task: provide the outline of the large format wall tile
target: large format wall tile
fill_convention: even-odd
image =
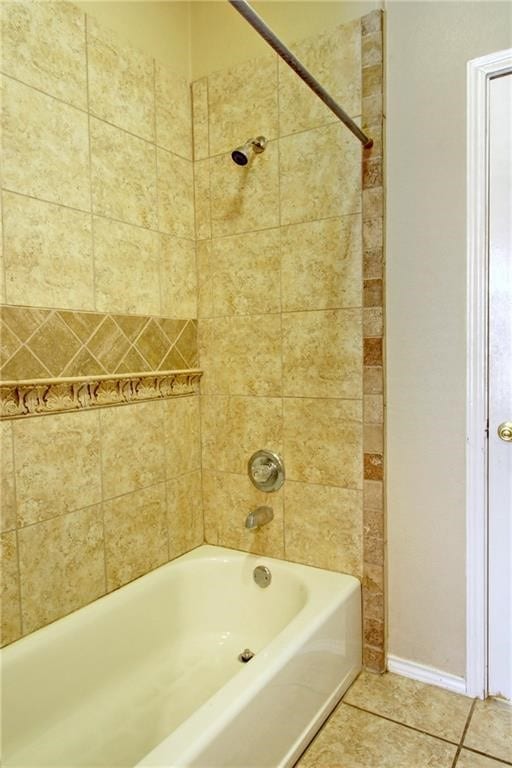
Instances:
[[[187,159],[192,159],[192,133],[191,98],[190,87],[186,79],[173,73],[155,60],[155,88],[156,110],[156,143],[160,146]]]
[[[358,576],[362,574],[362,492],[356,490],[288,481],[285,488],[285,555],[288,559],[319,567],[348,573]]]
[[[94,217],[96,309],[102,311],[145,314],[150,315],[160,314],[159,271],[159,237],[157,233],[138,227],[98,217]]]
[[[215,155],[230,152],[250,139],[262,135],[268,140],[276,138],[278,133],[277,70],[277,55],[269,53],[265,56],[210,75],[208,81],[209,128],[210,154]]]
[[[161,314],[167,317],[178,318],[197,318],[197,276],[195,244],[192,240],[161,234],[160,239],[160,273],[161,295]]]
[[[204,159],[209,157],[209,136],[208,113],[208,78],[205,77],[192,83],[191,89],[192,93],[193,153],[194,160]]]
[[[200,346],[201,364],[204,370],[202,391],[206,394],[258,395],[273,396],[279,395],[281,391],[281,321],[279,315],[261,315],[259,316],[246,316],[202,321],[200,332]]]
[[[98,412],[84,412],[55,415],[51,417],[16,421],[13,425],[18,526],[24,526],[92,505],[101,500],[101,487],[99,458],[100,448],[98,422]]]
[[[210,163],[209,159],[206,159],[194,162],[194,195],[195,217],[195,232],[197,240],[203,240],[211,237],[211,204],[210,181]]]
[[[164,422],[166,461],[165,466],[167,480],[189,472],[200,469],[201,465],[200,434],[200,422],[199,397],[188,397],[171,399],[164,402]]]
[[[157,227],[155,147],[145,141],[99,120],[92,118],[90,126],[91,134],[91,161],[93,212],[147,228]]]
[[[102,506],[108,523],[107,572],[110,590],[168,560],[170,540],[173,557],[203,540],[198,400],[192,415],[184,397],[169,422],[176,432],[166,431],[164,399],[97,411],[87,409],[32,418],[42,412],[147,397],[168,397],[170,386],[183,393],[193,390],[188,377],[164,377],[163,370],[197,368],[197,290],[190,92],[186,81],[114,37],[111,32],[67,3],[20,2],[2,6],[3,138],[3,173],[0,284],[2,342],[0,356],[1,379],[13,383],[1,404],[17,421],[1,423],[3,575],[8,581],[2,612],[4,644],[97,598],[106,590]],[[125,374],[121,381],[64,382],[24,381],[57,377],[116,377]],[[160,154],[160,211],[158,203],[157,147]],[[209,170],[206,166],[206,199],[208,208]],[[176,467],[186,474],[174,477]]]
[[[194,209],[194,191],[193,166],[191,162],[179,156],[158,147],[157,152],[158,178],[158,206],[159,230],[180,237],[194,238],[195,234]]]
[[[314,36],[294,45],[291,49],[304,65],[349,116],[354,117],[361,114],[361,29],[360,20],[358,19],[323,34]],[[338,119],[284,61],[279,59],[279,124],[281,136],[334,122]]]
[[[362,251],[360,215],[351,215],[283,227],[281,231],[281,255],[283,311],[293,311],[361,306],[361,267]]]
[[[201,545],[204,541],[204,534],[201,479],[201,471],[195,471],[167,481],[167,517],[169,544],[169,560],[177,557],[193,548]]]
[[[2,3],[2,71],[32,87],[37,88],[74,106],[85,109],[87,104],[85,33],[85,16],[75,5],[63,2],[33,2],[25,0]]]
[[[280,174],[281,224],[289,224],[361,212],[361,151],[357,142],[342,124],[336,123],[328,126],[281,138],[279,158]]]
[[[282,317],[283,327],[283,395],[295,397],[303,396],[355,398],[361,398],[362,354],[361,331],[361,310],[355,309],[284,313]]]
[[[3,186],[10,190],[83,210],[90,210],[90,194],[88,160],[88,119],[85,113],[4,76],[2,97],[3,115]]]
[[[162,426],[163,412],[163,403],[157,401],[137,404],[129,408],[111,408],[100,411],[100,417],[102,440],[102,469],[104,498],[110,498],[161,482],[165,479],[164,442]]]
[[[30,304],[37,306],[90,309],[94,309],[94,295],[91,220],[90,214],[43,202],[19,195],[3,192],[4,239],[4,257],[6,280],[6,302],[13,304]]]
[[[314,399],[304,398],[298,399],[284,398],[284,450],[287,468],[287,477],[291,480],[296,480],[355,489],[362,489],[362,413],[361,402],[356,400]]]
[[[12,424],[8,422],[0,424],[0,491],[0,531],[7,531],[16,527],[16,516],[14,476],[13,448],[12,435]]]
[[[214,239],[212,243],[212,271],[211,275],[214,311],[214,316],[226,316],[275,313],[280,311],[280,270],[279,247],[280,237],[278,228],[248,234]]]
[[[210,163],[210,172],[212,235],[216,237],[279,226],[279,190],[277,141],[269,142],[263,154],[252,157],[246,167],[237,166],[232,160],[230,154],[212,157]]]
[[[24,528],[18,532],[19,540],[20,578],[23,628],[26,634],[87,604],[105,593],[105,576],[101,506],[98,505]]]
[[[147,140],[154,141],[154,84],[153,60],[133,47],[123,42],[112,32],[96,21],[92,16],[88,15],[87,20],[89,107],[91,113]]]
[[[104,503],[105,539],[105,554],[108,592],[115,589],[161,565],[168,560],[168,546],[166,516],[166,501],[165,484],[161,483],[152,487],[143,489]]]
[[[207,542],[272,557],[283,557],[284,552],[283,541],[283,492],[279,491],[271,496],[254,488],[247,476],[227,473],[216,473],[208,470],[203,473],[203,491],[205,523],[205,534]],[[245,528],[245,519],[250,512],[262,505],[269,506],[273,509],[274,519],[268,524],[260,528],[250,530]]]
[[[243,474],[247,471],[247,463],[250,457],[255,451],[265,448],[281,454],[283,448],[282,425],[282,403],[281,398],[208,396],[204,394],[201,398],[201,431],[203,451],[203,467],[208,469]]]
[[[197,288],[198,310],[198,318],[211,318],[214,314],[212,283],[212,275],[214,267],[212,256],[212,240],[198,240],[196,243],[196,254],[197,276],[198,283]]]
[[[4,645],[14,641],[21,635],[21,623],[18,564],[18,554],[15,530],[0,534],[0,564],[1,586],[1,598],[2,608],[0,618],[0,645]]]

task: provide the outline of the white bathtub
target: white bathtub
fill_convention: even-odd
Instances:
[[[360,584],[353,577],[212,546],[202,546],[125,587],[5,648],[1,654],[3,762],[5,768],[99,766],[118,768],[125,766],[275,768],[292,765],[361,668]],[[268,566],[273,576],[269,587],[262,589],[253,582],[253,569],[260,564]],[[247,647],[256,655],[244,666],[237,655]]]

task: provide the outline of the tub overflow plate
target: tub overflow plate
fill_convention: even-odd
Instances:
[[[253,578],[256,584],[261,588],[265,588],[269,586],[271,582],[272,578],[271,572],[267,566],[259,565],[254,569],[253,574]]]

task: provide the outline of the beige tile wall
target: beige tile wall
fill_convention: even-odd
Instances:
[[[362,247],[361,150],[343,126],[271,52],[263,58],[211,76],[192,84],[196,191],[196,233],[198,241],[200,361],[204,371],[201,402],[205,528],[208,541],[362,575],[362,413]],[[361,114],[360,23],[356,22],[298,44],[297,50],[305,64],[330,86],[355,117]],[[259,448],[269,448],[283,455],[288,476],[283,490],[272,496],[255,491],[246,475],[247,458]],[[232,163],[230,152],[251,137],[262,134],[269,140],[266,150],[243,168]],[[258,504],[272,504],[276,519],[259,532],[244,530],[245,516]]]
[[[4,243],[2,300],[5,304],[188,318],[197,316],[195,274],[191,109],[188,82],[121,40],[70,3],[36,3],[24,1],[2,4],[2,79],[3,187],[2,198]],[[180,279],[173,278],[176,266]]]
[[[350,573],[364,579],[365,663],[376,670],[382,668],[384,639],[383,564],[383,442],[382,347],[383,328],[382,239],[382,14],[373,14],[295,45],[294,51],[349,113],[375,135],[375,148],[363,155],[359,143],[274,54],[199,80],[192,85],[193,103],[197,255],[198,260],[200,361],[205,371],[201,387],[201,412],[205,533],[207,541]],[[257,492],[247,477],[246,462],[255,449],[269,448],[283,455],[288,477],[283,489],[273,496]],[[230,159],[231,150],[261,133],[269,140],[266,151],[241,168]],[[244,519],[259,504],[272,504],[276,519],[259,531],[245,531]]]
[[[205,371],[201,399],[190,397],[2,424],[2,473],[3,643],[10,641],[98,597],[205,540],[351,573],[364,578],[365,664],[379,670],[384,648],[382,124],[382,32],[379,12],[297,45],[299,56],[375,139],[375,147],[362,158],[358,143],[274,54],[193,83],[191,105],[187,83],[144,55],[131,49],[69,4],[31,4],[23,1],[3,8],[4,189],[2,193],[4,248],[0,285],[7,308],[2,329],[3,366],[17,377],[46,377],[49,371],[87,373],[96,362],[108,372],[188,367],[195,358],[195,316],[199,315],[201,364]],[[248,456],[264,446],[284,455],[288,478],[283,490],[271,497],[254,490],[245,474]],[[234,166],[229,155],[234,147],[261,133],[270,140],[266,150],[245,168]],[[244,518],[253,507],[271,502],[276,519],[260,531],[245,531]]]
[[[135,404],[122,408],[110,408],[20,420],[1,423],[3,592],[2,639],[4,644],[54,620],[204,542],[200,489],[199,397],[193,396]]]
[[[123,373],[195,367],[197,363],[197,311],[190,90],[187,82],[149,57],[131,48],[71,4],[26,2],[2,3],[2,59],[3,153],[1,299],[1,373],[3,380]],[[203,541],[198,397],[192,396],[105,409],[28,418],[1,424],[2,494],[2,644],[8,643],[111,591]]]

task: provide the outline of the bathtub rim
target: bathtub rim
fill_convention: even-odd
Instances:
[[[122,606],[151,588],[151,584],[165,580],[168,569],[191,565],[196,561],[207,563],[248,563],[256,565],[267,565],[275,576],[280,571],[292,571],[306,589],[306,601],[292,618],[253,659],[249,665],[242,666],[224,685],[198,707],[193,714],[166,736],[139,760],[134,766],[162,766],[162,760],[151,760],[163,751],[174,750],[189,732],[191,739],[197,734],[198,723],[203,735],[213,740],[235,713],[251,699],[301,646],[336,609],[352,594],[360,591],[360,581],[354,576],[239,550],[207,544],[203,544],[145,574],[115,590],[35,631],[0,650],[0,673],[6,660],[21,661],[24,654],[36,651],[39,644],[51,642],[57,632],[63,638],[77,631],[76,621],[78,616],[90,626],[109,612],[113,601]],[[335,706],[346,681],[342,681],[322,709],[323,720]],[[186,760],[193,759],[198,750],[191,749],[179,752]],[[315,600],[321,591],[330,593],[324,597],[321,610]],[[308,630],[296,631],[301,624],[305,624]],[[244,685],[240,687],[240,677],[244,674]],[[214,710],[217,716],[211,721],[210,714]]]
[[[318,589],[336,585],[341,587],[336,596],[331,595],[320,611],[312,602],[316,590],[308,591],[307,601],[287,625],[251,660],[250,664],[244,666],[186,720],[143,757],[133,768],[161,768],[171,764],[162,762],[165,753],[180,747],[180,758],[185,765],[196,757],[200,749],[194,746],[184,747],[180,743],[191,743],[199,731],[205,739],[213,740],[240,709],[247,704],[276,674],[282,667],[284,658],[291,658],[331,615],[357,592],[361,595],[361,581],[356,577],[351,575],[228,548],[205,544],[178,558],[202,559],[203,554],[209,555],[206,559],[210,560],[251,559],[255,564],[267,565],[271,568],[293,568],[308,574],[313,580],[326,583],[313,585]],[[324,721],[335,706],[348,686],[354,681],[361,669],[361,663],[358,669],[349,672],[324,704],[318,718],[320,723]],[[288,765],[291,757],[300,755],[308,740],[320,726],[306,727],[302,735],[303,746],[291,745],[286,760],[280,765]],[[308,629],[296,634],[297,626],[306,623]],[[239,680],[243,673],[246,678],[242,689]],[[217,716],[212,720],[209,715],[213,710]]]

